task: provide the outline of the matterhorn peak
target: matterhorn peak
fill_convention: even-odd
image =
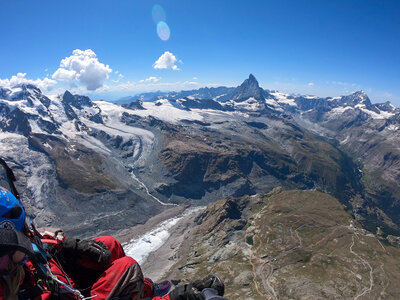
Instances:
[[[245,80],[236,90],[234,94],[233,100],[236,101],[243,101],[252,98],[257,99],[255,100],[265,101],[262,90],[259,86],[258,82],[253,74],[250,74],[248,79]]]
[[[254,75],[252,74],[250,74],[248,79],[249,81],[253,81],[257,83],[258,85],[258,83]]]
[[[257,80],[253,74],[250,74],[248,78],[248,79],[245,80],[242,84],[242,86],[245,85],[254,87],[259,88],[259,84]]]

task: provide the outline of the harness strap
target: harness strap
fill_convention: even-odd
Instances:
[[[7,178],[9,183],[12,194],[16,197],[22,206],[24,205],[20,199],[20,197],[19,193],[17,190],[14,184],[14,183],[16,180],[15,176],[12,170],[2,158],[0,158],[0,163],[4,168],[6,171]]]

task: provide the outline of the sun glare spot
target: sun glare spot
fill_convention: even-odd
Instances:
[[[170,30],[168,26],[164,21],[160,21],[157,25],[157,33],[160,39],[164,41],[165,41],[169,40],[170,36]]]
[[[166,15],[164,10],[160,5],[156,4],[155,4],[152,9],[152,13],[153,21],[157,24],[162,21],[166,22]]]

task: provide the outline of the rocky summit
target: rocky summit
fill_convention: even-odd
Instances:
[[[253,74],[250,74],[248,79],[247,79],[238,87],[236,89],[233,94],[232,99],[233,101],[240,102],[248,100],[249,98],[253,98],[261,103],[265,103],[265,100],[263,96],[263,89],[260,88],[258,82],[254,76]]]

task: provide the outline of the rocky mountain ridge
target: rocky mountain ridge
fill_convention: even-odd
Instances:
[[[323,98],[315,96],[305,95],[292,95],[266,89],[260,88],[258,82],[252,73],[240,86],[235,88],[222,86],[214,88],[201,88],[197,90],[192,90],[177,92],[159,92],[143,93],[136,96],[126,97],[121,101],[129,103],[137,100],[144,101],[156,101],[161,99],[176,100],[180,99],[203,100],[213,100],[222,104],[230,100],[240,102],[253,98],[260,102],[260,104],[266,104],[271,109],[280,112],[287,110],[294,112],[305,112],[311,109],[324,108],[329,110],[341,107],[346,110],[350,108],[362,110],[373,118],[378,119],[387,119],[400,113],[400,109],[396,107],[388,101],[381,103],[372,104],[367,94],[363,91],[357,91],[347,96],[331,97],[327,97]],[[253,110],[249,107],[243,107],[244,110]],[[262,110],[266,107],[261,106],[258,110]]]
[[[387,244],[386,240],[367,231],[345,210],[338,200],[326,194],[316,191],[284,191],[279,187],[269,193],[217,201],[209,205],[196,219],[193,226],[189,226],[179,250],[169,259],[175,263],[161,278],[184,278],[189,282],[211,273],[219,274],[225,280],[226,296],[231,299],[398,299],[400,292],[397,282],[400,278],[399,265],[400,250]],[[153,254],[154,257],[161,254],[161,250]]]
[[[92,102],[88,97],[68,93],[50,99],[33,86],[18,86],[11,89],[1,89],[0,110],[1,154],[16,167],[31,210],[46,226],[60,220],[67,231],[85,231],[90,234],[121,228],[141,223],[170,205],[183,203],[202,204],[231,196],[251,195],[268,191],[276,187],[323,190],[335,195],[369,230],[377,230],[378,225],[388,234],[399,234],[399,189],[395,183],[398,177],[399,110],[388,104],[371,104],[365,93],[359,92],[346,97],[320,98],[305,96],[293,96],[261,89],[254,76],[250,75],[241,86],[234,88],[208,88],[165,95],[152,102],[135,102],[123,106],[103,101]],[[82,210],[82,201],[89,203],[87,210]],[[381,175],[378,181],[373,179],[379,170]]]
[[[294,124],[300,128],[305,129],[325,139],[330,143],[348,155],[361,172],[361,194],[352,200],[356,212],[365,209],[366,205],[363,199],[368,198],[372,206],[386,206],[385,210],[391,215],[390,219],[397,219],[398,209],[396,204],[400,196],[398,189],[399,160],[400,150],[398,146],[400,142],[399,129],[400,109],[395,107],[389,102],[372,104],[365,92],[359,91],[347,96],[322,98],[314,96],[294,96],[264,89],[263,97],[265,102],[263,107],[254,106],[254,99],[258,97],[258,83],[248,88],[248,82],[254,82],[255,77],[251,75],[240,87],[232,90],[228,97],[228,101],[222,97],[227,96],[223,94],[207,100],[215,103],[212,109],[228,112],[242,112],[251,118],[257,116],[267,116],[289,120],[294,120]],[[196,99],[197,91],[187,91],[184,98],[176,100],[176,94],[172,102],[181,104],[184,109],[191,109],[185,105],[186,101],[205,103],[203,99]],[[232,106],[235,91],[244,90],[252,103],[241,102],[242,106]],[[386,218],[380,207],[376,212],[377,216],[373,217],[369,214],[365,216],[371,229]],[[266,127],[266,123],[255,121],[247,122],[259,130]],[[170,99],[168,95],[164,95],[164,99]],[[209,106],[203,106],[202,109],[209,109]],[[222,107],[217,106],[218,102]]]

